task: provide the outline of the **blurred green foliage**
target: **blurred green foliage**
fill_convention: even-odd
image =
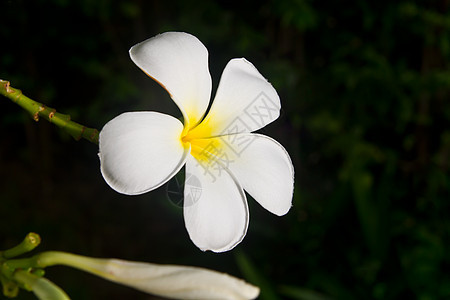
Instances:
[[[179,116],[177,109],[162,89],[143,74],[128,58],[127,50],[137,42],[168,30],[186,31],[196,35],[209,49],[214,88],[228,59],[246,56],[279,91],[283,107],[282,117],[262,131],[273,136],[289,150],[296,168],[296,184],[293,209],[283,218],[274,217],[250,200],[251,221],[248,235],[236,250],[223,254],[202,253],[192,245],[184,228],[181,209],[167,201],[165,187],[139,197],[126,197],[111,191],[100,176],[95,146],[73,141],[49,124],[32,122],[18,107],[4,99],[1,112],[0,169],[1,182],[0,245],[4,248],[18,243],[28,231],[37,231],[43,238],[43,248],[68,251],[87,255],[166,263],[198,265],[232,273],[262,286],[261,299],[450,299],[449,217],[450,93],[450,4],[448,0],[412,1],[325,1],[300,0],[242,1],[238,2],[195,0],[178,1],[46,0],[0,0],[0,78],[9,80],[33,99],[52,105],[81,123],[98,128],[122,111],[155,110]],[[47,273],[75,299],[151,299],[147,295],[114,285],[75,271],[58,268]],[[19,299],[33,299],[23,292]]]

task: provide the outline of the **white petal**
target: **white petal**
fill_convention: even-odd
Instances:
[[[180,137],[183,130],[183,124],[178,120],[168,115],[155,112],[132,112],[122,114],[107,123],[100,132],[99,141],[99,153],[102,174],[107,183],[115,190],[121,193],[130,195],[141,194],[154,189],[165,183],[179,171],[184,164],[190,149],[183,146]]]
[[[216,252],[228,251],[234,247],[242,240],[246,233],[248,225],[248,208],[245,194],[240,186],[235,180],[231,174],[219,164],[208,163],[200,161],[189,155],[186,162],[186,179],[190,178],[190,184],[185,184],[184,200],[184,213],[185,225],[191,239],[197,247],[204,251],[209,250]],[[197,188],[197,191],[192,194],[193,188]],[[197,181],[197,186],[192,183]]]
[[[266,209],[277,215],[283,215],[287,213],[292,204],[294,169],[289,155],[283,147],[276,141],[266,136],[252,133],[243,133],[232,135],[226,135],[214,138],[196,140],[192,142],[192,154],[198,158],[205,160],[213,156],[232,173],[242,187]]]
[[[224,69],[216,95],[210,111],[201,124],[192,130],[190,134],[193,137],[217,136],[227,134],[233,134],[243,132],[251,132],[261,128],[278,118],[281,106],[279,97],[276,91],[273,87],[258,71],[251,63],[243,59],[232,59]]]
[[[183,32],[167,32],[156,36],[134,46],[130,50],[130,54],[131,58],[135,64],[164,87],[169,93],[182,112],[185,119],[185,123],[189,123],[189,127],[195,126],[202,118],[208,106],[211,93],[211,78],[208,67],[208,52],[204,45],[194,36]]]
[[[286,214],[292,205],[292,200],[294,185],[294,170],[292,162],[286,150],[276,141],[269,137],[263,135],[248,133],[250,134],[239,134],[235,136],[225,136],[221,137],[227,144],[230,159],[235,159],[227,166],[245,190],[259,203],[266,209],[275,214],[280,216]],[[245,148],[243,142],[247,143]]]

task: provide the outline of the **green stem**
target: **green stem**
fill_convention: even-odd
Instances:
[[[109,260],[94,258],[58,251],[46,251],[48,252],[43,252],[28,258],[12,259],[4,261],[0,270],[3,275],[8,279],[12,278],[15,271],[19,269],[28,270],[41,270],[49,266],[62,265],[68,266],[100,276],[104,273],[99,272]]]
[[[4,261],[1,266],[1,272],[6,278],[11,279],[12,279],[14,272],[18,269],[30,270],[34,268],[39,264],[37,260],[39,255],[35,255],[35,256],[27,258],[16,259],[12,259]]]
[[[35,248],[39,245],[41,240],[39,235],[31,232],[32,233],[28,233],[24,240],[18,245],[10,249],[1,252],[1,256],[6,259],[13,258],[33,250]]]
[[[58,251],[49,251],[38,254],[32,258],[32,266],[36,268],[45,268],[50,266],[59,265],[63,265],[68,266],[84,271],[100,276],[104,274],[98,271],[104,268],[105,263],[109,260],[88,257],[69,253]]]
[[[8,98],[29,112],[35,121],[39,121],[40,116],[41,117],[63,129],[71,135],[76,140],[83,138],[98,145],[99,133],[97,129],[87,127],[70,120],[70,115],[58,113],[55,109],[48,107],[41,103],[35,101],[22,94],[21,90],[11,87],[9,81],[3,80],[0,79],[0,94]]]

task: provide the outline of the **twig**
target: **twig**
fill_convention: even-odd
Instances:
[[[29,98],[23,94],[21,90],[11,87],[9,81],[3,80],[0,79],[0,93],[22,107],[31,114],[32,118],[37,122],[40,117],[45,119],[61,128],[71,135],[76,140],[83,138],[93,143],[98,144],[99,134],[98,130],[94,128],[90,128],[77,123],[70,120],[70,115],[58,113],[55,109],[46,106]]]

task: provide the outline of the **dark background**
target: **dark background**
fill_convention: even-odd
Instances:
[[[230,58],[245,57],[276,87],[282,101],[282,116],[261,131],[286,146],[295,165],[296,175],[293,207],[285,217],[275,217],[249,198],[250,224],[247,236],[234,250],[223,254],[203,253],[192,244],[184,227],[181,208],[168,201],[166,185],[153,192],[133,197],[117,194],[105,183],[100,173],[96,146],[86,141],[76,141],[47,121],[34,122],[21,108],[5,98],[0,98],[0,249],[16,246],[30,230],[39,233],[43,240],[39,250],[59,250],[97,257],[112,257],[147,262],[196,265],[230,273],[260,286],[262,290],[261,299],[450,299],[449,217],[450,93],[450,4],[449,0],[429,1],[330,1],[286,0],[229,2],[200,0],[173,1],[51,0],[0,0],[0,78],[8,80],[30,97],[71,115],[73,120],[100,129],[108,120],[125,111],[152,110],[181,116],[165,91],[138,69],[128,57],[128,48],[158,33],[173,30],[189,32],[198,37],[209,50],[214,93],[224,67]],[[62,287],[74,299],[158,299],[66,267],[47,268],[47,277]],[[34,299],[32,294],[22,291],[18,299]]]

